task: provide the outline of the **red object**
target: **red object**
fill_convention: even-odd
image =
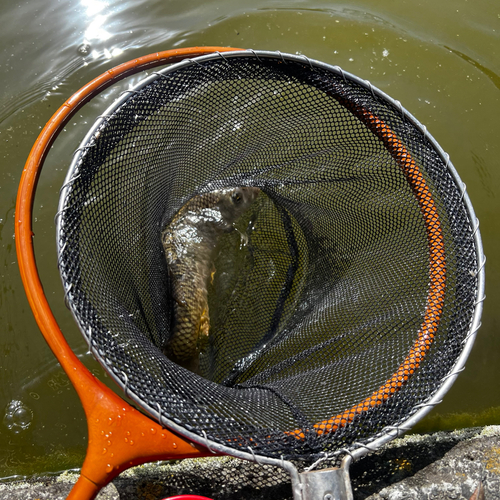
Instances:
[[[204,496],[194,495],[177,495],[179,496],[170,497],[162,499],[163,500],[213,500],[209,498]]]

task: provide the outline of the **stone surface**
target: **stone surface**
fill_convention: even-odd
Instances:
[[[500,500],[500,426],[493,426],[476,433],[472,429],[454,433],[438,433],[423,437],[411,436],[403,440],[403,446],[398,446],[398,459],[401,469],[392,475],[386,475],[379,486],[383,486],[378,492],[367,497],[367,500],[469,500],[481,481],[484,488],[484,500]],[[456,438],[459,438],[458,442],[447,450]],[[431,456],[431,463],[421,468]],[[443,457],[433,458],[443,453]],[[389,450],[380,456],[386,456]],[[402,480],[398,475],[405,476]]]
[[[480,481],[484,487],[484,500],[500,500],[500,425],[449,432],[440,432],[428,435],[411,435],[391,442],[381,450],[353,464],[350,471],[355,500],[470,500]],[[279,469],[260,467],[227,457],[222,458],[190,460],[169,464],[150,464],[134,468],[123,473],[99,493],[97,500],[158,500],[175,494],[188,493],[211,496],[218,499],[290,499],[292,495],[287,476]],[[0,498],[4,500],[65,500],[78,476],[77,472],[66,472],[57,476],[32,479],[28,481],[0,484]],[[244,484],[240,475],[244,474],[250,486]]]

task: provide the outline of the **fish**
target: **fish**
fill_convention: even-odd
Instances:
[[[169,337],[163,347],[163,353],[172,361],[183,367],[195,372],[198,370],[199,356],[202,346],[207,344],[210,331],[210,319],[208,301],[208,287],[215,274],[214,260],[217,243],[221,235],[236,229],[234,224],[249,208],[260,192],[260,187],[238,187],[218,190],[194,196],[178,211],[170,223],[161,233],[161,240],[170,276],[173,305],[173,324]],[[247,236],[242,234],[243,241],[247,241]]]

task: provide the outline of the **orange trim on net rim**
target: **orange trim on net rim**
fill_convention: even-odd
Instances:
[[[437,331],[443,310],[445,294],[446,268],[443,231],[440,224],[437,207],[430,190],[414,159],[398,137],[384,122],[360,106],[351,103],[347,106],[382,142],[399,165],[407,179],[418,202],[423,218],[429,246],[429,275],[430,283],[424,319],[416,340],[403,362],[392,376],[378,389],[360,403],[337,415],[313,425],[313,429],[320,435],[336,431],[352,422],[356,416],[382,404],[400,390],[417,370],[431,346]],[[297,429],[288,433],[301,439],[305,437],[304,429]],[[341,102],[345,99],[336,97]]]

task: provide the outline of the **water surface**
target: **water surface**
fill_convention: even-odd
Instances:
[[[500,5],[495,0],[464,0],[379,2],[275,1],[244,2],[240,0],[188,1],[42,0],[35,2],[0,1],[2,28],[0,35],[0,125],[1,153],[0,176],[0,405],[0,477],[31,474],[80,466],[86,446],[86,423],[79,401],[38,330],[20,281],[14,242],[14,204],[21,172],[30,149],[44,124],[65,100],[88,81],[117,64],[150,53],[173,48],[203,45],[219,45],[299,53],[338,66],[369,81],[405,105],[428,129],[448,153],[467,187],[481,226],[487,262],[487,293],[482,327],[466,369],[432,416],[418,425],[423,432],[436,426],[470,425],[475,422],[499,423],[500,336],[496,335],[498,326],[500,219],[497,214],[500,191],[499,147],[500,83]],[[140,80],[135,76],[130,81],[105,91],[70,120],[51,150],[39,182],[34,211],[35,250],[45,292],[62,329],[75,352],[104,381],[108,380],[90,354],[64,303],[57,269],[53,218],[57,209],[58,193],[74,150],[97,117],[128,84]]]

